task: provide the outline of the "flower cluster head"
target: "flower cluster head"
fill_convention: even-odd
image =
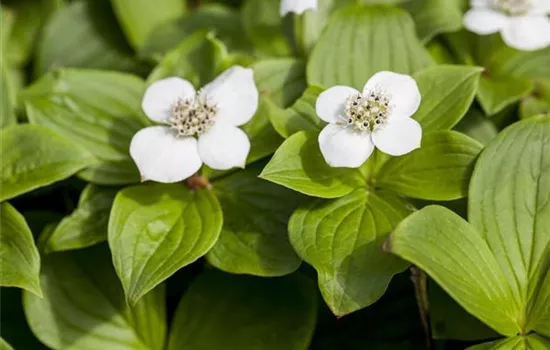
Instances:
[[[464,20],[464,24],[467,29],[478,34],[485,35],[500,32],[505,43],[509,46],[517,49],[526,51],[542,49],[550,44],[550,20],[547,15],[550,14],[550,0],[471,0],[471,4],[472,8],[465,15]]]
[[[375,74],[366,84],[362,92],[348,86],[335,86],[321,93],[316,102],[316,112],[321,119],[329,123],[321,132],[318,139],[321,151],[327,163],[333,167],[346,167],[355,168],[361,166],[373,152],[375,147],[385,153],[396,156],[403,155],[421,146],[422,130],[420,124],[410,117],[418,110],[421,99],[420,92],[414,79],[410,76],[391,72],[383,71]]]
[[[280,9],[280,16],[284,16],[290,12],[298,14],[302,14],[304,12],[309,9],[315,10],[318,6],[318,0],[281,0]]]
[[[250,148],[250,142],[247,135],[237,127],[249,121],[254,115],[258,106],[258,91],[253,80],[253,71],[239,66],[234,66],[225,71],[213,81],[197,92],[191,83],[178,77],[167,78],[151,84],[146,91],[142,103],[142,109],[149,118],[161,125],[144,128],[134,135],[130,145],[130,154],[137,165],[143,180],[150,180],[166,183],[182,181],[197,172],[204,163],[213,169],[224,170],[236,167],[244,167]]]

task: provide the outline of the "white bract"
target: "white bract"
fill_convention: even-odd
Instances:
[[[284,16],[290,12],[301,14],[309,9],[313,9],[313,10],[317,9],[318,4],[317,0],[281,0],[280,9],[280,16]]]
[[[485,35],[500,32],[504,41],[509,46],[521,50],[527,51],[541,49],[550,45],[550,19],[547,17],[550,12],[550,0],[471,0],[472,9],[467,12],[464,17],[464,24],[467,29],[481,35]]]
[[[142,109],[149,118],[162,125],[144,128],[135,134],[130,145],[130,154],[138,167],[143,181],[150,180],[166,183],[182,181],[198,171],[203,162],[213,169],[224,170],[236,167],[244,167],[250,148],[250,142],[247,135],[237,127],[246,123],[254,116],[258,106],[258,91],[255,85],[252,70],[234,66],[225,71],[213,81],[197,92],[191,83],[178,77],[167,78],[151,84],[146,91],[142,103]]]
[[[422,130],[420,124],[410,117],[417,111],[421,101],[420,92],[414,79],[410,76],[386,71],[377,73],[369,79],[362,92],[348,86],[335,86],[321,93],[316,102],[316,111],[320,118],[329,123],[321,132],[318,139],[321,151],[327,163],[333,167],[346,167],[355,168],[361,166],[373,152],[375,147],[385,153],[396,156],[403,155],[421,146]]]

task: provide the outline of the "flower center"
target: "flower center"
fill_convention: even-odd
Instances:
[[[521,15],[525,14],[529,11],[532,6],[532,0],[493,0],[494,6],[501,11],[509,15]]]
[[[372,131],[381,125],[385,124],[391,112],[390,100],[388,96],[379,92],[373,91],[361,95],[360,93],[349,96],[346,101],[345,112],[346,121],[348,125],[353,127],[358,130],[363,131]]]
[[[210,105],[197,94],[194,98],[188,99],[178,99],[173,108],[171,117],[169,120],[171,127],[177,131],[179,136],[198,136],[209,130],[215,122],[214,119],[218,109],[216,105]]]

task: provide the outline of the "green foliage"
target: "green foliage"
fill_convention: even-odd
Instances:
[[[114,200],[108,227],[108,239],[113,257],[113,262],[129,303],[133,306],[147,293],[179,269],[193,262],[203,255],[214,245],[220,233],[223,219],[220,206],[215,196],[208,190],[191,191],[181,184],[161,185],[163,184],[129,187],[119,192]]]
[[[139,114],[140,102],[145,86],[144,82],[136,76],[113,72],[73,69],[63,69],[45,75],[37,82],[25,90],[23,95],[29,119],[33,123],[42,125],[68,138],[76,145],[84,147],[101,162],[79,174],[84,179],[97,184],[124,184],[138,182],[139,175],[128,153],[129,142],[136,131],[148,124]]]
[[[3,0],[0,15],[0,349],[141,350],[360,350],[550,349],[550,47],[525,52],[507,46],[501,33],[479,35],[466,30],[464,15],[474,4],[468,0],[317,0],[315,9],[305,0]],[[349,89],[327,90],[342,85],[362,91],[366,82],[381,70],[404,74],[415,80],[422,98],[416,100],[409,82],[396,78],[378,82],[373,90],[388,98],[388,119],[355,131],[344,118]],[[181,136],[168,129],[183,116],[215,125],[212,143],[224,144],[224,154],[243,152],[237,168],[200,164],[217,154],[204,135]],[[195,100],[182,84],[166,91],[146,92],[153,82],[176,76],[189,82],[198,91],[234,65],[245,68]],[[174,183],[142,183],[136,160],[143,166],[158,165],[159,177],[176,165],[197,172]],[[350,159],[355,151],[365,155],[374,143],[374,152],[357,168],[333,167],[339,154],[328,155],[330,146]],[[526,40],[544,32],[528,28],[544,18],[529,11],[530,18],[513,34]],[[138,146],[136,133],[153,125],[167,134]],[[422,138],[418,145],[412,120],[408,129],[399,128],[398,119],[410,116],[420,124]],[[193,100],[213,109],[207,120],[196,104],[191,112],[181,110]],[[227,123],[238,124],[239,139],[230,139]],[[252,74],[258,97],[250,85],[245,94],[240,89]],[[335,124],[347,129],[327,137]],[[196,150],[199,157],[190,165],[189,155]]]
[[[389,6],[374,6],[370,7],[356,6],[351,6],[339,11],[330,21],[311,54],[307,67],[307,78],[309,84],[327,87],[335,85],[346,85],[361,89],[370,77],[379,71],[389,70],[401,73],[411,74],[431,64],[431,59],[414,34],[414,24],[408,13],[400,9]]]
[[[92,155],[83,148],[73,144],[70,140],[55,133],[41,126],[40,125],[13,125],[0,131],[0,144],[2,151],[1,174],[1,185],[2,191],[0,195],[1,200],[9,199],[33,190],[67,178],[82,169],[97,162]]]
[[[5,202],[0,205],[0,212],[2,219],[0,228],[2,233],[0,236],[0,244],[2,248],[0,255],[0,286],[18,287],[23,288],[39,296],[42,296],[39,280],[40,261],[40,257],[33,240],[32,234],[23,216],[12,206],[9,203]]]
[[[389,193],[382,192],[377,194],[358,189],[344,197],[328,201],[320,199],[313,200],[300,207],[293,215],[289,224],[290,240],[299,255],[317,270],[320,291],[332,312],[338,316],[342,316],[374,303],[385,291],[392,276],[406,268],[407,264],[392,255],[382,251],[382,244],[386,236],[394,226],[411,212],[412,208],[404,201]]]

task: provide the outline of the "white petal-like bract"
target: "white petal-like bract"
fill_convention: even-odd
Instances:
[[[388,96],[391,101],[392,107],[392,112],[390,115],[390,120],[392,116],[409,117],[417,111],[421,101],[421,95],[415,80],[411,76],[387,71],[381,71],[372,76],[364,86],[364,94],[365,94],[371,91],[379,91]]]
[[[151,180],[164,183],[170,183],[182,181],[197,172],[200,168],[202,164],[198,151],[196,138],[190,137],[178,138],[175,132],[168,127],[164,126],[153,126],[142,129],[133,136],[130,146],[130,154],[138,167],[143,181],[147,180]]]
[[[508,18],[503,14],[499,12],[495,11],[491,9],[470,9],[464,16],[463,22],[465,27],[469,30],[473,32],[481,35],[485,35],[495,33],[499,31],[504,28],[507,24]]]
[[[318,139],[321,152],[326,162],[332,167],[342,167],[355,168],[359,167],[367,160],[374,150],[374,146],[369,133],[354,130],[349,127],[333,124],[328,124],[320,133]]]
[[[550,45],[550,19],[545,16],[524,16],[520,17],[511,17],[506,25],[501,32],[503,40],[508,46],[525,51],[531,51],[544,48]]]
[[[250,140],[244,131],[228,123],[222,122],[217,122],[209,131],[199,137],[198,146],[199,153],[202,161],[210,167],[217,170],[225,170],[237,167],[244,168],[246,163],[246,159],[250,151]]]
[[[326,122],[333,123],[345,120],[344,111],[347,97],[359,93],[356,89],[346,86],[334,86],[321,93],[316,100],[316,112],[320,118]]]
[[[280,15],[283,16],[291,12],[298,14],[301,14],[307,10],[311,9],[316,10],[318,6],[318,0],[281,0],[280,9]]]
[[[372,140],[375,146],[383,152],[390,155],[399,156],[408,153],[421,146],[422,130],[420,124],[415,120],[411,118],[404,118],[392,121],[378,129],[374,130],[372,134]]]
[[[178,99],[194,99],[195,95],[195,89],[191,83],[186,80],[176,77],[170,77],[153,83],[147,88],[142,101],[142,108],[145,114],[152,120],[161,123],[166,122],[172,114],[172,108]]]
[[[237,66],[233,66],[225,71],[213,81],[204,87],[201,91],[201,96],[209,103],[217,107],[216,121],[221,121],[229,123],[235,126],[239,126],[248,122],[254,115],[258,107],[259,93],[254,81],[253,70]]]

